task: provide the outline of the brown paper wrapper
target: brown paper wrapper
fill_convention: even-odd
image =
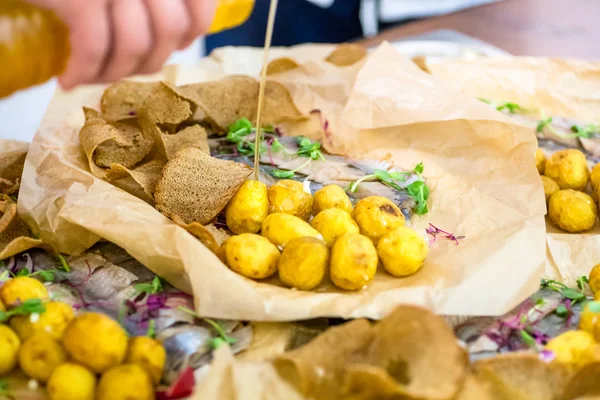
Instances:
[[[580,120],[585,123],[598,123],[600,119],[600,63],[575,60],[559,60],[543,58],[517,57],[502,59],[483,59],[468,61],[449,61],[427,65],[428,70],[437,78],[441,79],[470,95],[495,101],[507,101],[514,102],[527,109],[543,110],[547,116],[555,115]],[[591,231],[581,234],[574,234],[563,232],[547,221],[547,259],[545,273],[547,277],[574,287],[577,277],[589,274],[594,265],[600,263],[600,228],[597,224]]]
[[[399,279],[380,271],[371,285],[361,292],[347,293],[327,284],[312,292],[294,291],[269,282],[255,282],[234,273],[186,230],[168,220],[147,203],[93,176],[77,139],[83,121],[82,105],[97,108],[104,86],[85,87],[68,93],[56,92],[26,160],[20,209],[30,222],[39,228],[42,237],[66,253],[79,254],[102,237],[116,244],[177,287],[194,294],[197,312],[206,317],[252,320],[298,320],[323,316],[384,318],[398,303],[421,304],[441,314],[480,315],[503,314],[537,289],[544,262],[544,194],[533,160],[536,143],[534,134],[480,102],[427,75],[386,43],[365,59],[343,68],[325,60],[335,48],[331,46],[305,46],[273,50],[272,60],[285,57],[295,61],[269,77],[287,87],[298,109],[308,115],[312,109],[321,110],[301,125],[284,126],[284,133],[298,133],[314,128],[313,137],[320,137],[329,152],[379,159],[391,156],[397,165],[408,169],[423,161],[431,192],[428,215],[413,218],[412,227],[423,233],[429,222],[467,238],[458,245],[442,239],[433,245],[423,269],[411,277]],[[262,67],[262,53],[259,49],[223,48],[193,67],[176,66],[155,77],[178,85],[242,73],[257,77]],[[329,129],[322,130],[323,118],[329,121]]]

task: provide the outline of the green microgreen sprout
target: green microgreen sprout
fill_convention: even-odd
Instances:
[[[211,319],[205,318],[200,317],[195,311],[187,307],[183,306],[179,306],[178,309],[196,318],[204,321],[208,324],[217,332],[218,336],[210,340],[209,344],[214,350],[223,344],[234,344],[238,340],[228,335],[220,325],[215,321]]]
[[[64,257],[59,252],[58,256],[62,269],[66,272],[70,272],[70,267]]]
[[[250,134],[257,132],[257,129],[253,127],[251,122],[246,118],[242,118],[238,120],[228,128],[228,132],[226,139],[230,142],[236,145],[236,149],[239,153],[247,156],[255,154],[255,143],[247,138]],[[273,127],[266,127],[261,129],[261,133],[273,133]],[[260,149],[260,153],[267,151],[267,147],[265,143],[262,143],[263,138],[261,138]]]
[[[7,311],[0,311],[0,323],[7,321],[11,317],[17,315],[28,315],[36,313],[38,314],[45,313],[46,309],[41,299],[30,299],[25,301],[13,308]]]
[[[585,284],[589,283],[588,278],[584,276],[580,276],[577,280],[577,285],[579,290],[574,289],[567,286],[557,281],[548,279],[542,279],[540,286],[543,289],[549,289],[555,291],[559,293],[565,298],[571,300],[571,306],[575,304],[580,301],[584,301],[587,299],[585,293]]]
[[[162,282],[159,276],[155,276],[150,283],[143,283],[134,285],[135,292],[134,296],[141,293],[145,293],[149,295],[160,293],[164,290]]]
[[[295,154],[301,157],[307,157],[308,159],[302,164],[292,170],[287,171],[285,170],[274,170],[270,173],[276,177],[282,179],[286,179],[293,178],[297,172],[309,165],[313,161],[318,161],[316,160],[326,161],[326,160],[321,151],[321,144],[318,142],[314,142],[307,138],[301,136],[297,138],[298,149]]]
[[[398,172],[392,171],[393,172],[378,169],[374,170],[372,174],[367,175],[351,183],[348,189],[351,192],[355,192],[360,184],[366,180],[377,179],[384,184],[398,191],[405,191],[415,200],[416,204],[414,211],[418,215],[423,215],[428,213],[427,201],[430,195],[430,191],[424,180],[423,176],[424,166],[421,161],[413,170],[409,171]],[[408,178],[411,174],[416,174],[419,179],[410,184],[405,187],[400,186],[397,182],[406,182]]]
[[[148,327],[146,335],[147,336],[153,339],[156,337],[156,331],[155,324],[156,324],[154,319],[150,319],[148,323]]]

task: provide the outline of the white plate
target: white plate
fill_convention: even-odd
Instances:
[[[427,57],[428,61],[434,61],[437,59],[458,58],[463,59],[473,59],[483,57],[510,57],[510,54],[499,49],[482,44],[474,43],[461,43],[442,41],[414,40],[416,41],[399,41],[391,44],[403,54],[410,58],[420,56]]]

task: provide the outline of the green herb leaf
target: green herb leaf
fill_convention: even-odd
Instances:
[[[147,336],[153,339],[156,337],[155,321],[154,319],[150,319],[148,323]]]
[[[422,162],[420,162],[413,170],[416,174],[421,175],[424,171],[424,166]]]
[[[252,129],[252,124],[249,119],[245,118],[241,118],[228,127],[228,133],[245,132],[246,132],[246,135],[251,133]]]
[[[591,138],[596,132],[600,131],[600,127],[596,125],[590,124],[585,127],[577,126],[579,125],[574,125],[571,127],[571,131],[575,133],[577,137],[586,138]]]
[[[563,304],[561,304],[556,308],[555,312],[557,316],[564,318],[568,315],[568,311],[567,307]]]
[[[543,133],[544,129],[549,126],[553,121],[553,117],[548,117],[548,118],[540,120],[537,125],[536,130],[537,133]]]
[[[55,278],[55,275],[53,271],[49,270],[41,270],[43,271],[39,271],[38,273],[41,279],[46,282],[53,282]]]
[[[574,289],[569,288],[565,288],[560,291],[561,295],[566,298],[573,300],[579,300],[586,297],[585,296],[585,295],[581,293]]]
[[[218,349],[218,348],[227,342],[220,337],[215,337],[217,338],[213,338],[208,341],[209,346],[214,350]]]
[[[13,316],[18,315],[27,315],[35,313],[39,314],[44,313],[46,309],[41,299],[29,299],[17,306],[8,311],[4,312],[0,312],[0,322],[4,322]]]
[[[284,149],[283,145],[281,144],[277,138],[274,138],[271,144],[271,151],[276,152],[278,152]]]
[[[519,105],[515,103],[509,102],[504,102],[495,108],[499,111],[505,110],[505,109],[509,111],[509,113],[514,114],[524,109]]]
[[[407,191],[410,196],[415,200],[416,204],[415,210],[414,210],[417,215],[423,215],[428,212],[427,203],[428,198],[430,193],[429,189],[426,184],[422,181],[416,181],[411,184],[407,186]]]
[[[478,98],[479,100],[487,104],[491,104],[491,101],[483,98]]]
[[[587,277],[585,276],[581,276],[577,278],[576,283],[579,289],[583,291],[586,283],[588,283],[589,285],[589,281]]]
[[[4,260],[0,260],[0,268],[6,268],[6,264]]]
[[[529,346],[532,348],[537,348],[537,344],[535,340],[526,330],[522,329],[521,328],[520,333],[521,337],[524,342]]]
[[[15,275],[17,277],[21,277],[30,275],[28,269],[24,268],[20,268]]]
[[[271,173],[274,177],[282,179],[286,179],[293,178],[295,175],[295,173],[290,171],[281,170],[277,169],[278,170],[272,170]]]
[[[163,291],[163,286],[161,280],[158,276],[155,276],[151,283],[146,283],[138,284],[134,285],[135,291],[135,295],[142,293],[155,294]]]

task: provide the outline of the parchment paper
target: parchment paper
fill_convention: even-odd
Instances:
[[[69,93],[57,92],[28,153],[19,203],[20,210],[41,232],[41,237],[68,253],[81,253],[101,237],[120,245],[135,258],[180,289],[193,293],[197,312],[206,317],[253,320],[295,320],[325,316],[382,318],[400,303],[424,305],[441,314],[462,315],[503,314],[537,289],[544,262],[544,195],[533,159],[536,143],[534,134],[482,103],[427,75],[386,43],[364,60],[345,68],[323,61],[333,46],[307,46],[274,50],[272,57],[290,57],[299,66],[270,76],[288,87],[298,108],[306,114],[317,108],[329,122],[328,131],[319,130],[327,150],[357,157],[380,158],[391,155],[398,166],[410,168],[422,161],[431,191],[428,215],[413,219],[412,226],[422,233],[429,222],[467,238],[458,245],[441,240],[433,244],[427,262],[419,273],[404,279],[394,278],[380,271],[368,289],[355,293],[344,292],[326,284],[314,292],[293,291],[267,282],[255,282],[235,274],[185,230],[166,219],[150,205],[91,175],[76,135],[83,122],[82,106],[97,107],[103,86],[85,87]],[[257,76],[261,69],[259,49],[222,48],[195,67],[173,67],[153,79],[165,79],[165,73],[177,84],[217,78],[227,73],[243,73]]]
[[[542,58],[516,57],[508,59],[484,59],[469,61],[455,61],[437,62],[426,66],[434,76],[443,80],[473,96],[498,101],[512,101],[526,108],[543,109],[547,116],[556,115],[580,120],[584,123],[596,123],[600,121],[600,64],[576,60],[558,60]],[[591,231],[581,234],[574,234],[563,232],[547,221],[547,259],[545,271],[546,276],[573,286],[580,275],[588,275],[593,266],[600,263],[600,228],[597,224]]]

